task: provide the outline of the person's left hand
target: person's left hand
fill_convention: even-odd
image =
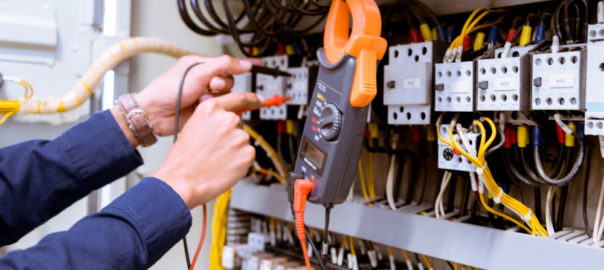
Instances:
[[[242,74],[251,70],[252,63],[259,64],[261,60],[253,59],[237,59],[226,55],[218,57],[204,57],[191,55],[180,58],[171,68],[151,82],[148,86],[136,95],[137,101],[149,119],[156,135],[161,136],[173,135],[178,89],[184,71],[193,64],[202,62],[190,70],[184,82],[180,108],[179,131],[192,114],[204,95],[221,95],[229,92],[233,85],[232,75]]]

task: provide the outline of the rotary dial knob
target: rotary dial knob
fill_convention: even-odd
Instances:
[[[338,136],[341,130],[342,122],[342,118],[341,113],[335,105],[331,103],[329,103],[322,109],[320,117],[318,121],[319,131],[320,134],[325,140],[330,141],[335,140]]]

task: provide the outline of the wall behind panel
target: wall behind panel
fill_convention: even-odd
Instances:
[[[178,14],[176,1],[154,0],[133,0],[132,4],[131,31],[132,36],[149,36],[164,39],[203,55],[216,56],[221,55],[221,49],[213,38],[205,38],[197,35],[189,30],[182,22]],[[129,90],[133,92],[140,91],[150,82],[170,67],[176,60],[165,56],[147,54],[134,57],[129,64],[131,72]],[[146,164],[140,169],[143,174],[149,174],[156,170],[162,163],[172,144],[172,137],[159,139],[157,144],[151,147],[139,149]],[[152,269],[186,269],[182,242],[178,242],[159,262],[154,265]],[[192,256],[200,237],[202,216],[202,209],[199,207],[192,211],[193,217],[193,223],[188,236],[189,249]],[[209,248],[211,243],[211,227],[209,226],[203,249],[199,259],[197,269],[208,269]],[[208,204],[208,225],[211,223],[213,204]],[[174,84],[174,88],[179,87]]]

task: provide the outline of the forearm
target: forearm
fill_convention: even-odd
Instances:
[[[0,205],[0,246],[17,241],[20,237],[90,192],[126,174],[141,164],[142,160],[124,135],[110,112],[102,112],[94,115],[88,120],[76,125],[56,139],[49,141],[31,141],[0,149],[0,200],[4,203]]]
[[[177,242],[185,236],[191,225],[191,216],[189,210],[181,199],[168,185],[157,179],[147,178],[121,196],[100,212],[89,216],[76,223],[70,230],[50,235],[41,240],[37,245],[28,249],[9,253],[0,259],[0,268],[21,269],[146,269],[152,265]]]

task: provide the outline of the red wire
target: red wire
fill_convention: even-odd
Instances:
[[[207,214],[206,204],[203,204],[203,219],[202,232],[201,237],[199,242],[189,270],[193,270],[194,268],[200,252],[202,248],[205,237],[207,225],[207,217],[206,212]]]

